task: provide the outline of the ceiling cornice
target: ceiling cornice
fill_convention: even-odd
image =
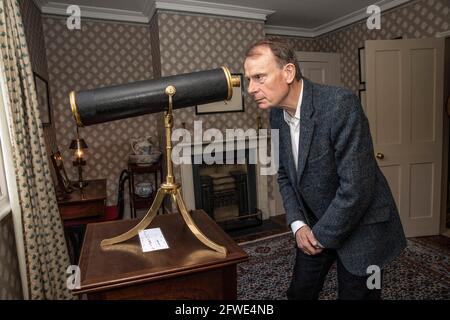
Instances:
[[[89,6],[81,6],[80,4],[81,17],[99,19],[119,21],[129,22],[144,23],[149,23],[149,18],[143,14],[143,12],[125,10],[104,8]],[[50,14],[67,16],[68,15],[66,11],[69,6],[74,4],[68,3],[58,3],[46,0],[35,0],[36,4],[40,7],[42,14]]]
[[[165,1],[156,1],[154,4],[155,10],[165,10],[182,12],[197,13],[211,15],[223,16],[241,18],[264,21],[266,21],[268,16],[276,12],[275,11],[256,8],[222,4],[213,3],[188,0],[167,0]]]
[[[316,33],[313,29],[304,28],[292,27],[284,26],[268,25],[266,24],[264,28],[265,32],[265,34],[272,35],[294,36],[303,37],[314,37]]]
[[[220,4],[196,1],[188,0],[178,0],[156,1],[154,2],[147,0],[143,11],[133,11],[86,6],[79,6],[81,11],[81,17],[120,21],[143,23],[148,23],[157,10],[197,13],[209,15],[222,16],[249,19],[262,21],[266,21],[267,17],[276,11],[246,7]],[[50,14],[67,16],[67,7],[73,4],[67,3],[54,2],[50,0],[34,0],[43,14]]]
[[[158,10],[206,14],[207,15],[223,16],[264,21],[276,11],[239,6],[221,4],[188,0],[176,0],[154,1],[147,0],[143,11],[133,11],[95,7],[91,6],[80,6],[82,17],[118,21],[142,23],[148,23]],[[366,8],[359,10],[327,23],[315,28],[301,28],[270,25],[265,25],[265,33],[271,35],[280,35],[313,38],[338,29],[356,22],[367,18]],[[34,0],[44,14],[62,15],[67,16],[66,10],[70,3],[59,3],[48,0]],[[382,0],[373,4],[380,6],[382,12],[410,1],[412,0]]]
[[[439,38],[443,37],[442,38],[450,37],[450,30],[448,30],[443,32],[439,32],[435,35],[438,39]]]
[[[365,8],[346,15],[330,22],[322,25],[316,28],[300,28],[280,26],[266,25],[265,28],[266,34],[277,35],[283,35],[305,37],[316,37],[324,34],[341,28],[361,20],[367,19],[368,15]],[[385,11],[411,1],[412,0],[382,0],[373,4],[380,7],[382,14],[384,10]]]

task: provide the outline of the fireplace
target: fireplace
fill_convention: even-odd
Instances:
[[[211,142],[199,141],[180,143],[177,145],[182,148],[184,154],[189,154],[189,159],[202,154],[205,148],[212,148],[229,143],[234,143],[235,147],[234,152],[230,153],[228,152],[224,155],[225,159],[224,164],[213,163],[208,165],[201,159],[198,161],[192,161],[180,164],[180,168],[182,191],[186,206],[188,210],[199,209],[205,206],[207,212],[218,220],[229,220],[219,223],[226,229],[238,228],[246,226],[246,223],[258,223],[257,218],[249,216],[245,217],[244,212],[257,215],[263,219],[268,219],[276,210],[269,210],[268,180],[266,175],[261,175],[261,165],[258,161],[256,164],[250,164],[247,160],[257,156],[258,151],[265,155],[267,151],[267,145],[258,143],[257,137],[248,137],[245,139],[231,139],[215,140]],[[227,194],[218,195],[217,204],[213,214],[208,209],[196,195],[199,191],[201,184],[194,176],[207,175],[213,174],[213,178],[219,178],[223,175],[231,175],[232,171],[237,183],[234,187],[237,192],[242,192],[242,195],[228,195],[230,199],[241,205],[240,207],[227,208],[221,204],[227,204]],[[226,164],[228,158],[232,158],[235,164]],[[241,200],[237,202],[236,199],[244,199],[247,194],[248,201]],[[248,188],[254,191],[249,196]],[[217,180],[215,185],[220,184],[220,180]],[[247,192],[242,191],[247,187]],[[267,139],[267,135],[261,138]],[[209,187],[205,186],[206,192]],[[233,215],[234,219],[230,219]],[[228,182],[224,180],[221,182]],[[211,188],[209,192],[211,195]]]
[[[258,225],[262,223],[262,212],[257,208],[256,183],[256,164],[249,164],[249,150],[245,148],[245,160],[239,163],[236,152],[232,152],[233,164],[208,164],[204,163],[198,164],[193,164],[192,169],[194,187],[195,203],[195,207],[202,209],[206,212],[225,230],[230,230],[248,227]]]

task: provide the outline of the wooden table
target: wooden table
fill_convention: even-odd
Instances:
[[[99,179],[97,180],[87,180],[88,184],[82,190],[74,188],[74,191],[67,195],[67,198],[58,201],[58,206],[62,220],[76,219],[89,217],[103,215],[105,211],[106,199],[106,179]]]
[[[117,235],[128,230],[139,222],[139,219],[115,221],[88,225],[79,261],[81,281],[79,289],[72,291],[77,295],[85,294],[88,299],[237,299],[237,275],[236,264],[248,260],[248,255],[202,210],[192,211],[192,217],[204,234],[217,243],[226,247],[229,253],[225,256],[216,252],[203,245],[190,231],[179,214],[158,215],[148,228],[160,228],[169,246],[168,249],[143,253],[138,236],[125,242],[104,248],[99,247],[101,240]]]
[[[80,252],[86,224],[94,221],[105,214],[106,206],[106,179],[100,179],[96,180],[87,180],[88,184],[81,190],[76,188],[64,199],[58,201],[58,206],[61,218],[63,221],[65,231],[69,246],[69,253],[70,259],[73,264],[77,263]]]

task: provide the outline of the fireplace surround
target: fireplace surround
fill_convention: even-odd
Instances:
[[[257,208],[256,183],[256,164],[251,164],[249,160],[249,149],[243,149],[242,159],[238,159],[238,152],[230,152],[225,155],[219,155],[223,158],[232,159],[234,164],[219,163],[207,164],[203,162],[200,164],[192,164],[193,175],[195,204],[197,209],[202,209],[210,215],[224,230],[229,230],[258,225],[262,224],[262,212]]]
[[[193,160],[197,157],[197,161],[193,161],[187,164],[180,164],[181,178],[183,197],[188,210],[200,209],[203,205],[200,197],[195,195],[196,191],[201,192],[202,181],[194,182],[196,176],[201,175],[210,177],[203,178],[205,187],[209,184],[211,194],[211,185],[215,182],[206,180],[217,180],[215,185],[220,185],[220,178],[224,179],[228,178],[228,183],[235,189],[237,194],[232,195],[227,193],[226,186],[227,181],[222,181],[225,185],[225,191],[216,197],[217,201],[221,201],[220,196],[223,196],[222,201],[227,201],[227,196],[232,200],[240,199],[235,209],[239,218],[239,210],[242,217],[244,212],[250,215],[254,215],[259,217],[263,220],[268,219],[271,215],[268,210],[269,206],[268,187],[268,176],[261,174],[261,165],[258,161],[249,164],[249,159],[257,159],[258,152],[261,154],[267,154],[267,147],[270,143],[267,136],[248,136],[243,138],[216,140],[210,142],[200,141],[202,142],[179,143],[178,146],[183,149],[188,148]],[[231,166],[223,172],[217,171],[214,167],[216,163],[207,165],[204,161],[198,161],[198,157],[201,157],[205,148],[215,148],[214,150],[220,149],[218,145],[222,146],[224,163],[228,163],[227,160],[233,157],[235,164],[220,164],[216,167],[227,166]],[[216,218],[220,223],[221,219],[226,220],[226,215],[227,207],[219,205],[215,212]],[[249,189],[250,185],[254,190],[253,195],[248,196],[247,192],[248,199],[244,199],[245,188]],[[225,152],[224,146],[228,143],[234,143],[234,150],[228,150]],[[265,141],[265,143],[257,143],[261,141]],[[202,208],[208,212],[208,208]],[[203,174],[201,169],[205,170]],[[234,227],[233,223],[230,224]]]

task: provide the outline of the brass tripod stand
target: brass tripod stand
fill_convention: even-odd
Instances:
[[[123,242],[137,235],[149,225],[155,217],[166,195],[170,195],[176,204],[185,222],[193,234],[204,244],[208,247],[216,251],[225,255],[227,254],[227,249],[223,246],[219,245],[211,240],[205,235],[200,230],[193,220],[186,207],[182,198],[180,184],[175,183],[175,180],[173,174],[172,151],[172,142],[171,137],[173,125],[173,114],[172,116],[173,104],[172,99],[176,92],[175,86],[168,86],[165,90],[166,95],[169,97],[169,105],[168,109],[165,113],[166,148],[167,172],[166,180],[159,188],[155,198],[150,208],[142,220],[134,227],[128,231],[122,234],[112,238],[101,240],[101,246],[107,246]]]

